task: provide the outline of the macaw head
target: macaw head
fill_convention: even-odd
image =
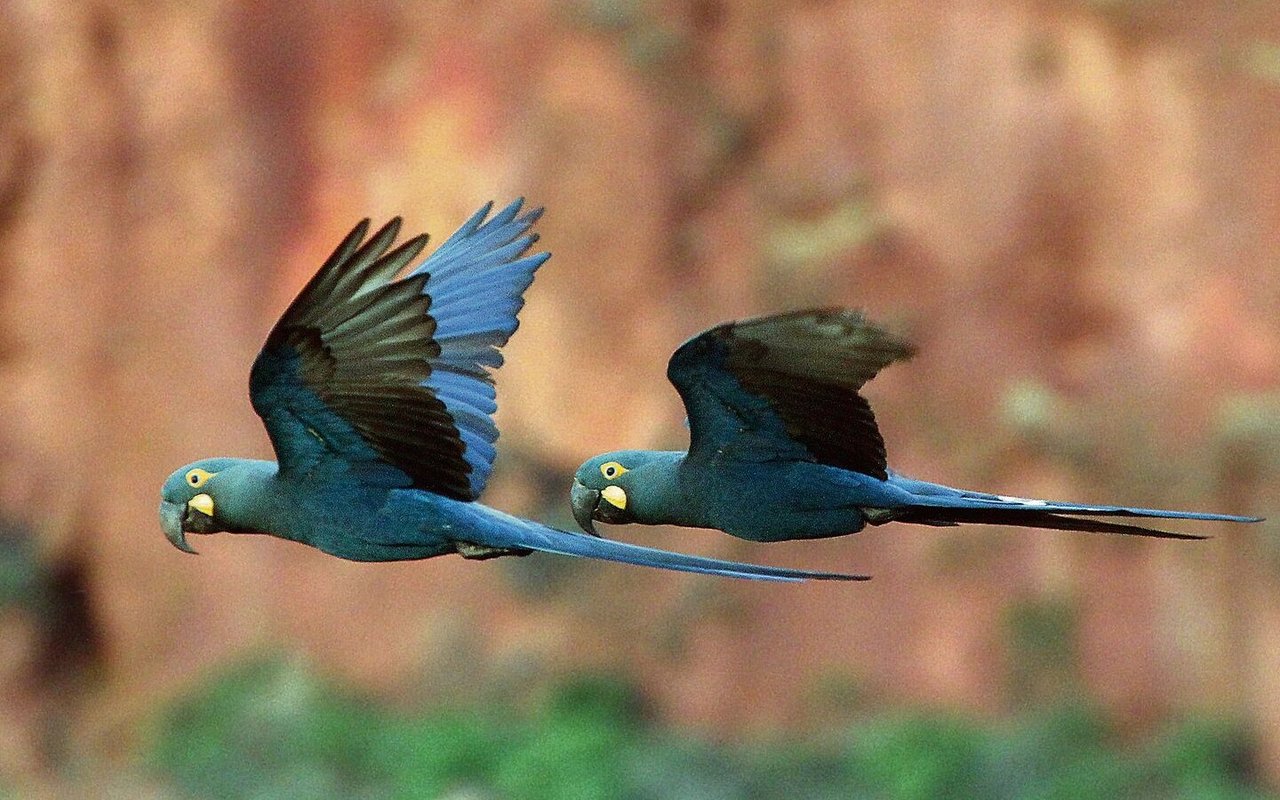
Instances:
[[[237,514],[228,514],[228,507],[233,509],[240,505],[240,495],[248,477],[257,477],[262,470],[259,465],[270,463],[231,458],[210,458],[191,463],[173,472],[162,486],[160,509],[160,522],[166,536],[175,547],[189,553],[197,552],[186,542],[185,533],[206,534],[227,531],[243,531],[232,521]]]
[[[627,450],[602,454],[584,462],[576,472],[571,491],[571,502],[574,518],[584,531],[598,536],[592,522],[599,521],[614,524],[648,522],[653,513],[659,511],[663,500],[657,493],[673,483],[673,471],[678,459],[683,453],[659,451]]]

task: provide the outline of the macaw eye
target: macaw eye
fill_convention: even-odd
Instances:
[[[213,474],[202,469],[196,468],[187,472],[185,476],[186,483],[194,488],[198,488],[204,485]]]
[[[608,462],[600,466],[600,471],[605,478],[611,480],[629,471],[617,462]]]

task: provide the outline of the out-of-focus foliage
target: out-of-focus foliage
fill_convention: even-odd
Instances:
[[[0,520],[0,607],[21,606],[30,610],[37,610],[47,595],[45,589],[46,577],[35,552],[35,543],[29,531],[8,521]]]
[[[1009,689],[1012,699],[1021,706],[1030,702],[1060,701],[1071,695],[1078,695],[1081,689],[1077,667],[1075,644],[1077,638],[1076,607],[1069,599],[1047,597],[1010,605],[1006,613],[1006,631],[1009,653]]]
[[[717,744],[649,722],[637,692],[612,678],[581,678],[562,686],[531,710],[481,704],[409,717],[329,687],[296,664],[256,663],[223,677],[202,693],[168,710],[152,731],[150,762],[158,777],[192,798],[288,798],[292,797],[597,799],[616,798],[873,798],[905,800],[936,798],[1198,798],[1227,800],[1265,797],[1245,772],[1249,743],[1233,725],[1204,719],[1181,722],[1142,742],[1124,742],[1101,714],[1082,704],[1066,704],[996,724],[951,714],[919,712],[874,716],[847,729],[803,741],[771,737],[746,744]]]

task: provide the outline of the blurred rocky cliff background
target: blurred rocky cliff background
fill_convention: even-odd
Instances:
[[[500,459],[485,502],[564,526],[571,470],[604,448],[684,446],[683,412],[664,375],[666,357],[685,337],[726,318],[813,305],[859,306],[921,346],[915,361],[888,369],[868,390],[898,470],[956,485],[1026,495],[1280,516],[1280,8],[1265,2],[1122,0],[797,1],[637,0],[322,3],[10,2],[0,4],[0,710],[0,781],[54,787],[69,767],[104,774],[134,758],[146,719],[221,667],[257,653],[283,653],[396,705],[525,692],[585,669],[622,673],[638,684],[665,722],[719,736],[845,723],[870,710],[925,705],[997,717],[1037,703],[1089,698],[1136,737],[1183,713],[1240,719],[1257,741],[1257,765],[1280,784],[1280,548],[1275,525],[1189,528],[1216,536],[1205,543],[1153,542],[1016,530],[881,527],[848,539],[763,546],[700,530],[612,529],[619,538],[705,554],[876,575],[866,586],[764,586],[550,558],[357,565],[261,536],[198,539],[199,558],[181,555],[161,537],[155,514],[159,484],[175,466],[206,455],[269,456],[268,442],[246,398],[248,368],[276,315],[355,220],[398,215],[439,242],[482,202],[523,196],[547,208],[540,244],[555,254],[536,280],[499,376]]]

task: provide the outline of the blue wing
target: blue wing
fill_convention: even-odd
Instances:
[[[340,458],[366,481],[397,487],[411,486],[462,500],[472,500],[481,493],[491,469],[497,432],[491,417],[497,405],[490,370],[502,364],[499,349],[515,331],[524,293],[549,254],[525,255],[537,236],[527,232],[542,212],[539,208],[520,215],[522,201],[518,200],[487,221],[492,204],[485,205],[425,261],[402,278],[395,277],[425,248],[426,236],[418,236],[389,251],[401,226],[398,217],[365,242],[369,221],[362,222],[344,240],[289,307],[268,338],[250,373],[250,396],[270,435],[283,474],[307,474],[325,459]]]
[[[885,479],[887,472],[885,449],[871,407],[857,391],[886,365],[913,355],[911,346],[868,322],[858,311],[828,309],[788,313],[723,324],[697,335],[678,348],[668,364],[668,376],[685,403],[691,436],[689,459],[707,458],[716,453],[727,453],[740,460],[808,460]]]
[[[486,222],[492,203],[481,208],[410,275],[430,275],[426,291],[433,297],[431,311],[436,323],[435,340],[441,350],[433,360],[434,370],[423,384],[445,404],[458,429],[470,469],[471,497],[479,497],[491,472],[498,432],[491,415],[496,411],[496,395],[490,371],[504,363],[499,348],[505,345],[518,327],[518,314],[524,303],[523,295],[533,281],[536,270],[551,256],[548,252],[525,255],[538,236],[526,232],[543,214],[540,207],[519,216],[523,200],[516,200]]]

